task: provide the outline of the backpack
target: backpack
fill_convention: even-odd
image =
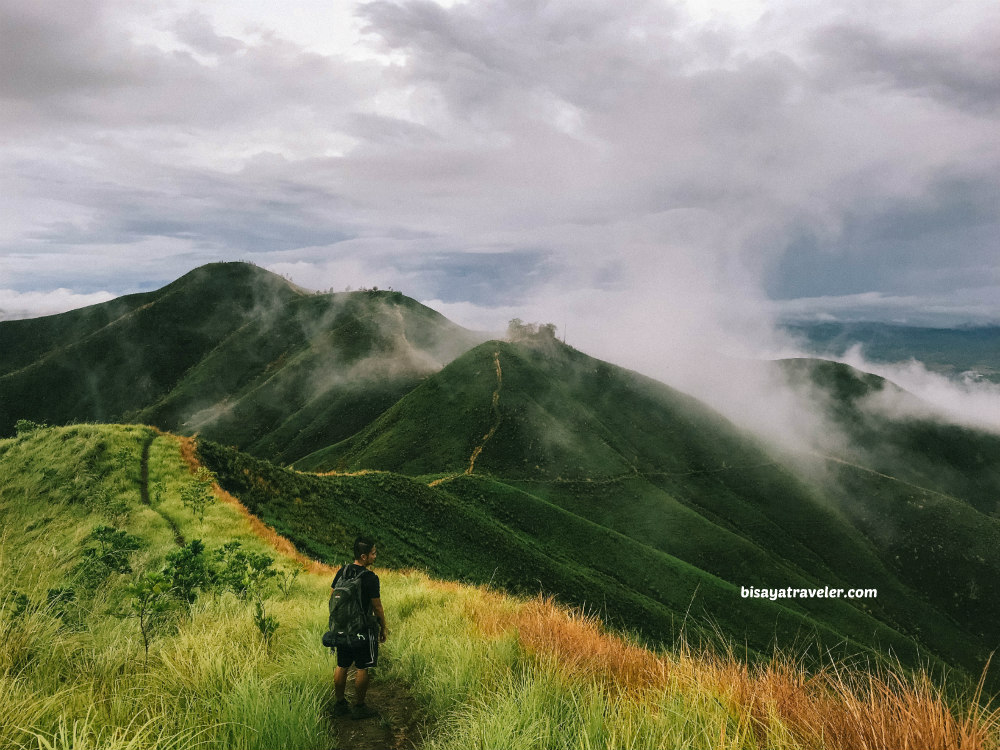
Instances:
[[[329,601],[329,611],[328,630],[321,639],[325,647],[347,646],[359,641],[370,637],[371,620],[362,597],[362,573],[353,572],[346,565],[335,583]]]

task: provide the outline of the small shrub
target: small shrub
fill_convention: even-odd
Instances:
[[[199,589],[204,591],[210,586],[212,578],[212,572],[204,554],[204,546],[200,539],[195,539],[180,549],[169,553],[166,557],[167,564],[163,571],[170,584],[170,591],[175,597],[190,603],[195,601]]]
[[[199,467],[196,477],[196,482],[185,485],[181,491],[181,499],[184,506],[190,509],[199,522],[203,521],[207,507],[215,501],[215,497],[211,490],[211,484],[214,480],[214,475],[203,467]]]
[[[125,523],[129,515],[130,505],[126,498],[121,494],[112,492],[105,488],[99,487],[92,490],[88,495],[85,504],[93,510],[102,514],[115,526]]]
[[[265,554],[244,550],[239,541],[232,541],[215,551],[215,559],[222,564],[216,573],[216,581],[222,588],[231,590],[241,598],[254,598],[262,596],[267,582],[278,574],[272,565],[274,559]]]
[[[161,503],[165,496],[165,492],[164,485],[159,482],[151,483],[149,488],[150,500],[151,505],[155,506]]]
[[[41,423],[26,419],[19,419],[15,424],[15,433],[17,437],[22,437],[44,428],[48,425]]]
[[[272,636],[279,626],[277,619],[270,615],[266,614],[263,599],[255,599],[253,619],[255,624],[265,641],[269,642]]]
[[[278,627],[277,619],[266,614],[264,603],[267,595],[268,582],[279,573],[273,566],[273,558],[265,554],[244,550],[239,541],[231,541],[216,551],[215,556],[222,566],[216,572],[216,581],[222,587],[234,591],[240,598],[253,601],[253,622],[267,643]]]
[[[302,571],[298,567],[290,571],[284,571],[277,574],[276,582],[279,589],[285,599],[289,598],[294,583]]]
[[[128,587],[130,598],[131,615],[138,619],[143,642],[145,662],[148,662],[149,647],[155,622],[169,610],[169,602],[167,598],[169,590],[169,583],[165,576],[155,573],[146,573],[138,577],[135,582]]]
[[[84,588],[92,590],[104,583],[112,573],[128,574],[132,572],[129,556],[134,551],[139,549],[142,543],[140,539],[112,526],[105,525],[94,528],[89,538],[97,542],[99,546],[83,550],[83,559],[76,567],[75,571],[79,582]]]
[[[113,570],[122,573],[131,573],[131,568],[128,559],[130,553],[139,549],[142,545],[142,540],[124,531],[111,526],[98,526],[91,534],[91,538],[99,543],[99,550],[94,550],[101,560]]]

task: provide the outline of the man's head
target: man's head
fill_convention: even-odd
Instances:
[[[375,540],[368,536],[359,536],[355,539],[354,546],[354,552],[355,562],[364,567],[368,567],[375,561],[377,553]]]

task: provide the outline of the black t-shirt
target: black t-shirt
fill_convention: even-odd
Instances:
[[[351,577],[361,575],[361,593],[362,599],[369,602],[369,611],[371,614],[370,603],[370,599],[380,598],[380,584],[378,576],[373,571],[358,565],[352,563],[343,567],[338,571],[333,580],[332,587],[336,585],[338,581],[345,572]]]

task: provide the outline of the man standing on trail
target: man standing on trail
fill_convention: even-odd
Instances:
[[[374,540],[365,536],[358,536],[354,544],[354,562],[341,568],[333,580],[333,598],[331,602],[331,612],[334,608],[333,600],[340,596],[352,599],[351,604],[359,600],[360,614],[356,624],[345,626],[345,631],[336,642],[337,665],[334,677],[336,701],[334,707],[334,716],[342,716],[350,713],[353,719],[364,719],[378,714],[364,703],[370,680],[369,670],[377,666],[379,644],[385,642],[389,634],[380,597],[380,584],[378,576],[369,569],[376,559],[377,551]],[[349,668],[353,665],[357,667],[355,682],[355,704],[351,707],[344,697]]]

